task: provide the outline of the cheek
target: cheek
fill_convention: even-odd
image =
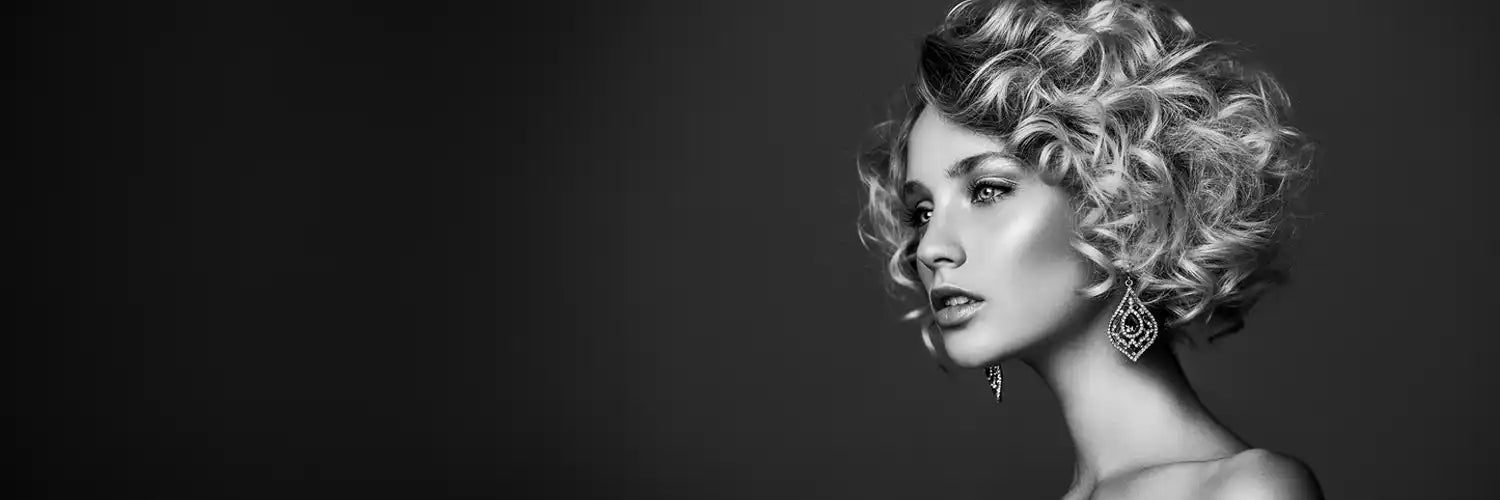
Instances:
[[[930,268],[918,261],[915,265],[919,279],[919,282],[924,291],[930,289],[933,281],[933,273]]]
[[[1077,289],[1085,284],[1085,269],[1071,246],[1073,234],[1071,217],[1066,205],[1053,200],[1033,200],[1041,202],[1028,205],[1013,212],[1011,218],[998,233],[994,244],[1000,247],[995,254],[1008,256],[1003,273],[1006,287],[1017,302],[1030,308],[1066,305]]]

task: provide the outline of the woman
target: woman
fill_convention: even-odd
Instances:
[[[1320,498],[1320,489],[1311,471],[1294,457],[1250,446],[1210,415],[1186,381],[1171,347],[1195,336],[1215,336],[1238,330],[1248,309],[1281,274],[1275,255],[1287,227],[1283,206],[1307,171],[1308,141],[1284,121],[1286,100],[1270,76],[1245,68],[1228,46],[1198,36],[1183,17],[1162,6],[1108,0],[1072,8],[1017,0],[993,5],[964,1],[922,43],[916,101],[905,118],[887,125],[887,141],[861,161],[860,175],[869,190],[861,234],[883,250],[893,282],[920,294],[925,305],[908,316],[923,320],[922,335],[929,349],[961,367],[984,367],[997,400],[1001,399],[1001,361],[1018,360],[1037,371],[1060,400],[1078,460],[1068,498]]]

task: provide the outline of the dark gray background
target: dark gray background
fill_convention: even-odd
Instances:
[[[14,488],[33,497],[189,498],[493,496],[525,489],[549,498],[1034,498],[1059,496],[1071,479],[1070,446],[1054,402],[1029,370],[1011,367],[1005,405],[992,405],[977,374],[939,372],[882,288],[879,267],[854,236],[859,197],[853,159],[868,130],[915,71],[915,43],[949,8],[944,1],[733,2],[659,1],[442,6],[434,3],[228,4],[41,3],[9,6],[16,59],[7,77],[16,145],[4,149],[17,199],[11,233],[24,252],[11,266],[22,278],[7,354]],[[1475,6],[1438,2],[1173,2],[1203,33],[1242,42],[1281,79],[1295,100],[1297,122],[1322,144],[1308,206],[1315,215],[1296,241],[1294,283],[1259,306],[1245,331],[1183,358],[1209,407],[1252,443],[1304,458],[1333,498],[1482,498],[1499,441],[1493,399],[1500,345],[1489,311],[1497,304],[1493,199],[1496,102],[1492,18]]]

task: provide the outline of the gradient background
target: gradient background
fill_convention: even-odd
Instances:
[[[1071,481],[1071,449],[1054,401],[1029,369],[1010,367],[1005,405],[993,405],[977,372],[939,372],[882,287],[880,266],[855,238],[859,195],[853,160],[868,130],[915,71],[916,40],[946,13],[947,1],[371,3],[48,3],[7,6],[16,59],[6,77],[16,144],[4,149],[13,201],[17,307],[3,352],[9,372],[10,489],[37,498],[253,498],[497,496],[525,490],[544,498],[1040,498],[1061,496]],[[1496,103],[1492,21],[1477,7],[1444,2],[1173,2],[1203,33],[1242,42],[1283,81],[1296,102],[1297,123],[1322,143],[1308,205],[1316,215],[1295,244],[1294,284],[1263,302],[1242,333],[1183,357],[1208,406],[1252,444],[1293,454],[1311,464],[1331,498],[1482,498],[1497,462],[1495,282]]]

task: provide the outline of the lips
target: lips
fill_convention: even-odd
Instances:
[[[945,285],[931,289],[929,296],[936,322],[943,328],[952,328],[961,326],[973,318],[985,305],[985,301],[982,297],[952,285]]]

